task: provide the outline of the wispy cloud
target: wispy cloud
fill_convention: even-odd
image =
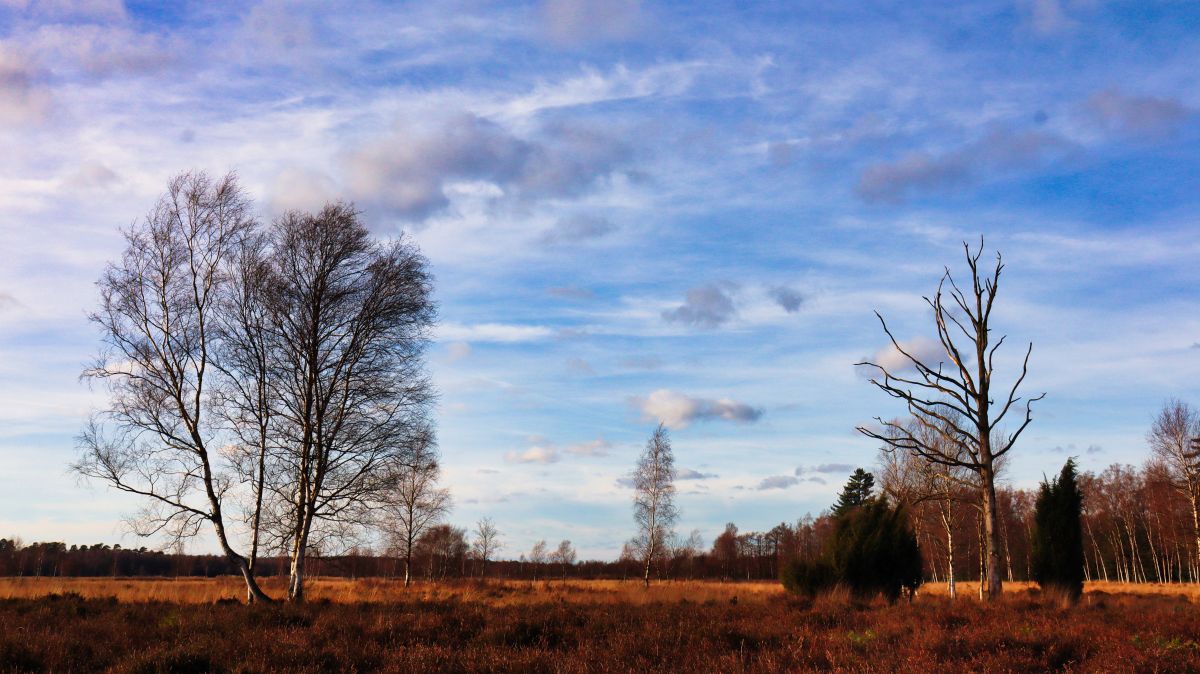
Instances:
[[[439,341],[458,342],[492,342],[509,343],[535,341],[555,336],[555,331],[545,326],[490,323],[467,325],[455,323],[443,323],[438,326],[437,333]]]
[[[1086,102],[1085,109],[1092,119],[1107,130],[1124,135],[1152,139],[1164,139],[1174,134],[1184,122],[1196,113],[1176,100],[1163,97],[1129,95],[1114,89],[1106,89],[1092,95]]]
[[[590,43],[628,39],[635,35],[643,26],[644,17],[640,0],[544,0],[542,4],[541,17],[545,33],[554,43],[565,46],[573,46]]]
[[[969,185],[975,181],[1012,171],[1029,168],[1064,157],[1077,149],[1075,144],[1060,136],[1038,130],[1016,131],[998,127],[977,140],[948,151],[913,151],[896,160],[873,163],[862,171],[855,189],[862,199],[869,202],[899,203],[912,196]]]

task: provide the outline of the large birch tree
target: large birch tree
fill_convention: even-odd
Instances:
[[[108,265],[97,284],[102,302],[89,319],[100,328],[103,347],[95,363],[84,372],[84,378],[105,383],[111,394],[107,408],[94,415],[80,438],[81,455],[73,467],[76,472],[142,498],[144,509],[132,520],[134,531],[143,536],[162,535],[179,544],[209,526],[223,554],[241,574],[251,600],[266,600],[247,557],[235,549],[234,533],[229,527],[235,483],[228,463],[221,453],[219,401],[213,394],[217,373],[213,360],[219,349],[218,318],[222,295],[229,283],[228,266],[254,228],[249,201],[232,173],[216,180],[203,173],[184,173],[170,179],[167,190],[144,220],[124,231],[126,246],[120,260]]]

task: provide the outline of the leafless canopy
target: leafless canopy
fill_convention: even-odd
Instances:
[[[269,316],[272,360],[270,375],[277,404],[270,414],[278,451],[272,452],[267,483],[271,493],[273,531],[292,556],[290,596],[296,600],[303,594],[303,563],[307,548],[324,535],[341,536],[349,529],[371,523],[371,511],[388,502],[396,479],[429,431],[428,414],[433,394],[421,360],[436,312],[431,299],[432,284],[425,258],[403,237],[385,245],[372,238],[350,205],[332,203],[316,214],[289,213],[275,222],[271,230],[270,274],[265,293]]]
[[[977,471],[1009,452],[1019,437],[1032,420],[1032,404],[1044,397],[1044,393],[1023,401],[1018,391],[1027,374],[1033,343],[1028,344],[1021,369],[1001,405],[994,406],[992,387],[995,353],[1005,341],[1006,335],[991,343],[989,324],[1004,264],[1000,255],[990,276],[984,277],[979,274],[979,263],[983,249],[982,243],[974,254],[964,242],[967,263],[971,273],[970,297],[964,294],[947,267],[933,298],[923,298],[933,311],[938,339],[947,360],[935,364],[923,362],[900,344],[880,314],[876,314],[893,347],[916,374],[911,375],[891,370],[870,360],[856,364],[875,371],[869,382],[891,396],[904,401],[919,427],[933,431],[933,436],[950,441],[931,445],[904,423],[875,418],[883,430],[860,426],[859,431],[893,448],[913,452],[932,462],[949,466],[961,466]],[[1017,427],[993,446],[990,442],[992,429],[1000,427],[1014,408],[1022,412]]]

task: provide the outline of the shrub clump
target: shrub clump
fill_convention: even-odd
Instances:
[[[872,496],[873,477],[860,469],[851,478],[834,508],[833,529],[818,560],[793,560],[781,567],[781,580],[787,591],[811,598],[837,585],[842,585],[857,597],[868,597],[881,594],[894,603],[903,591],[913,594],[922,582],[922,565],[916,538],[908,524],[904,508],[891,506],[885,497]]]
[[[786,590],[794,594],[809,598],[814,598],[822,592],[832,587],[837,581],[837,575],[832,565],[822,559],[814,560],[794,559],[784,564],[781,569],[781,581]]]

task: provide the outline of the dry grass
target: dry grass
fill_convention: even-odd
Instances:
[[[307,590],[309,600],[339,603],[383,603],[461,601],[498,606],[552,603],[624,604],[637,605],[685,600],[695,602],[709,601],[762,603],[784,592],[777,582],[751,582],[723,583],[708,581],[674,581],[653,583],[648,590],[636,581],[596,580],[540,581],[536,582],[500,580],[417,583],[406,589],[401,580],[374,578],[364,579],[316,578],[310,580]],[[206,578],[0,578],[0,599],[32,599],[58,594],[73,594],[89,599],[116,599],[122,602],[165,602],[199,604],[243,598],[245,588],[238,577]],[[284,596],[286,579],[273,577],[262,580],[264,588],[272,597]]]
[[[653,583],[648,591],[637,581],[598,580],[540,581],[536,582],[500,580],[417,583],[406,590],[400,580],[381,579],[314,578],[307,587],[310,600],[340,603],[383,603],[460,601],[499,606],[556,603],[623,604],[638,605],[686,600],[694,602],[742,602],[760,604],[781,596],[784,590],[777,582],[755,582],[673,581]],[[0,599],[32,599],[57,594],[72,594],[91,599],[115,598],[123,602],[164,602],[201,604],[244,597],[242,581],[237,577],[190,578],[0,578]],[[1114,595],[1145,595],[1179,597],[1200,603],[1200,585],[1170,584],[1131,584],[1098,582],[1086,584],[1087,597]],[[1026,596],[1037,587],[1032,582],[1005,583],[1006,594],[1015,597]],[[268,593],[276,597],[284,596],[285,578],[273,577],[262,580]],[[944,583],[927,583],[920,592],[921,597],[945,597],[948,589]],[[978,596],[978,583],[962,582],[957,584],[959,598],[969,600]]]
[[[561,589],[500,582],[447,589],[460,600],[424,600],[426,587],[397,602],[244,605],[86,599],[75,595],[51,595],[36,599],[0,599],[0,672],[138,672],[481,672],[579,674],[595,672],[925,672],[1200,672],[1200,613],[1191,602],[1159,594],[1091,592],[1091,600],[1066,609],[1049,596],[1015,590],[996,606],[929,595],[890,606],[879,601],[865,602],[834,592],[810,601],[789,597],[762,584],[676,583],[651,588],[663,601],[626,601],[640,591],[635,584],[571,583]],[[165,592],[189,586],[194,599],[231,581],[189,581],[73,581],[77,587],[150,590]],[[367,598],[382,581],[330,581],[316,584],[326,592],[340,597]],[[710,600],[666,599],[671,593],[710,592]],[[22,590],[49,589],[58,580],[22,581]],[[715,600],[738,592],[739,602]]]

